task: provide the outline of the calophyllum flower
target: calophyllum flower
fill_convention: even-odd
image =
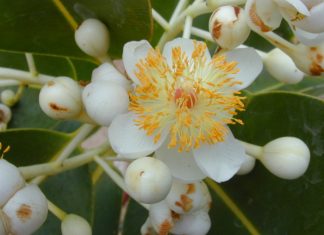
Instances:
[[[260,58],[254,50],[249,48],[233,50],[225,55],[211,57],[205,43],[187,39],[179,38],[167,43],[164,48],[162,54],[158,50],[154,50],[147,41],[135,41],[125,44],[123,54],[123,61],[127,74],[134,83],[134,89],[130,93],[130,104],[128,113],[117,116],[112,122],[108,130],[109,139],[113,149],[122,156],[134,159],[140,157],[146,156],[154,152],[156,157],[164,162],[170,169],[173,177],[189,182],[200,180],[208,176],[216,181],[221,182],[229,179],[238,171],[246,156],[243,147],[233,136],[226,124],[243,123],[234,117],[238,112],[244,109],[239,90],[250,85],[262,69],[262,63]]]
[[[246,4],[246,11],[249,19],[250,25],[254,30],[266,32],[276,29],[280,24],[283,17],[290,25],[299,41],[306,45],[310,46],[317,45],[324,41],[324,21],[322,20],[322,16],[324,9],[324,0],[248,0]]]

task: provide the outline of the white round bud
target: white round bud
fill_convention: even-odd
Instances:
[[[56,119],[67,120],[77,118],[81,114],[82,110],[82,106],[81,89],[78,83],[74,80],[70,78],[66,77],[58,77],[48,82],[48,83],[43,86],[40,92],[39,97],[39,103],[42,110],[50,117]]]
[[[128,167],[125,174],[125,183],[129,194],[136,200],[140,202],[150,204],[158,202],[164,199],[170,191],[172,183],[172,178],[171,173],[168,167],[161,161],[157,159],[150,157],[142,157],[132,162]]]
[[[86,111],[90,118],[99,124],[103,126],[108,126],[115,117],[120,114],[127,112],[129,103],[129,99],[127,91],[121,86],[111,82],[105,81],[95,81],[97,82],[92,82],[85,87],[82,94],[82,98]]]
[[[200,182],[202,183],[200,184],[202,189],[203,195],[203,199],[201,203],[201,209],[208,213],[211,207],[212,203],[212,198],[207,186],[204,182]]]
[[[61,227],[62,235],[90,235],[93,233],[92,232],[91,228],[88,222],[83,218],[77,215],[73,214],[69,214],[65,216],[61,224]]]
[[[109,47],[109,32],[106,26],[100,21],[96,19],[88,19],[84,21],[75,32],[75,40],[80,49],[87,54],[94,57],[99,58],[103,58],[105,57]]]
[[[263,153],[260,160],[269,171],[275,175],[281,178],[286,179],[295,179],[303,175],[307,169],[310,161],[310,152],[307,146],[304,142],[297,138],[293,137],[281,137],[270,142],[264,146]]]
[[[100,66],[93,70],[92,75],[91,81],[93,82],[100,81],[106,81],[116,83],[116,84],[121,86],[127,90],[130,88],[130,81],[113,66],[112,64],[108,63],[104,63],[100,65]]]
[[[180,215],[180,219],[175,222],[174,226],[171,230],[171,233],[175,234],[198,235],[203,235],[207,234],[211,226],[211,221],[209,216],[208,213],[202,210],[197,211],[191,214],[186,214]]]
[[[239,175],[245,175],[251,172],[253,169],[255,165],[256,159],[248,155],[245,155],[246,157],[245,161],[244,161],[239,170],[236,174]]]
[[[161,202],[154,204],[150,205],[149,212],[149,216],[151,224],[155,230],[158,234],[168,234],[169,232],[172,228],[174,226],[173,217],[175,215],[169,208],[166,202],[165,201],[161,201]]]
[[[29,235],[35,232],[45,221],[47,217],[48,210],[48,206],[47,199],[41,191],[38,186],[34,185],[27,185],[16,193],[6,204],[3,208],[3,212],[6,216],[9,222],[10,229],[10,234],[21,235]]]
[[[15,92],[10,89],[6,89],[1,92],[1,102],[6,105],[10,107],[14,105],[16,100],[15,97]]]
[[[0,159],[0,207],[4,206],[7,201],[20,189],[25,185],[25,181],[17,167],[7,161],[3,159]]]
[[[286,54],[281,50],[277,48],[275,48],[266,55],[264,61],[265,66],[270,74],[279,81],[282,82],[286,83],[293,84],[300,82],[303,78],[304,77],[304,73],[298,69],[292,59]]]
[[[204,195],[203,194],[201,185],[200,187],[200,182],[193,183],[189,184],[187,184],[174,180],[171,189],[169,193],[165,199],[170,209],[179,214],[190,213],[197,210],[201,208],[202,203]]]
[[[235,6],[222,6],[215,10],[211,16],[209,22],[209,31],[214,39],[221,48],[229,50],[233,49],[244,42],[248,38],[250,31],[249,27],[246,20],[246,16],[243,9]]]
[[[11,120],[12,116],[12,114],[11,109],[7,106],[3,104],[0,103],[0,123],[7,123]]]

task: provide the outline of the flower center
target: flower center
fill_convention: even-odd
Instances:
[[[216,56],[211,59],[207,58],[205,53],[207,49],[205,43],[194,42],[194,49],[192,53],[188,55],[179,47],[172,48],[172,58],[164,58],[159,51],[151,50],[145,59],[140,61],[137,65],[138,71],[136,75],[140,82],[130,94],[131,100],[129,109],[135,113],[138,117],[135,121],[138,126],[146,131],[147,135],[153,135],[155,143],[159,140],[163,131],[168,131],[169,135],[169,147],[177,147],[179,151],[189,151],[190,149],[199,147],[202,143],[213,144],[217,142],[223,141],[227,133],[226,124],[242,123],[242,121],[232,117],[242,110],[244,106],[242,102],[243,97],[239,96],[239,92],[235,90],[234,86],[240,83],[232,78],[231,74],[237,73],[236,62],[226,62],[225,56]]]

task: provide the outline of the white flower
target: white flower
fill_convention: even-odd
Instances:
[[[306,45],[310,46],[317,45],[324,41],[324,21],[322,20],[322,16],[324,8],[324,2],[319,0],[248,0],[246,4],[246,11],[248,15],[249,21],[248,21],[251,28],[257,31],[267,32],[276,29],[280,24],[283,17],[290,25],[299,41]]]
[[[226,181],[232,177],[239,169],[245,158],[244,148],[233,136],[226,124],[242,123],[242,121],[233,117],[237,112],[244,109],[239,90],[250,85],[263,68],[261,59],[254,50],[249,48],[233,50],[225,55],[211,57],[204,43],[187,39],[178,38],[166,44],[162,54],[157,50],[153,49],[147,41],[129,42],[124,46],[123,59],[126,71],[136,85],[130,95],[131,99],[128,113],[117,116],[113,121],[108,130],[109,139],[113,149],[119,154],[129,158],[136,158],[148,155],[156,151],[156,157],[167,164],[175,178],[189,182],[197,181],[208,176],[218,182]]]

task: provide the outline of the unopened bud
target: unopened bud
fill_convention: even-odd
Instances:
[[[149,204],[156,203],[164,199],[170,191],[172,182],[172,178],[171,173],[168,167],[161,161],[157,159],[150,157],[144,157],[136,160],[131,163],[127,169],[125,175],[125,183],[129,194],[136,200],[143,203]]]
[[[282,137],[272,141],[265,145],[263,150],[263,154],[260,158],[260,160],[263,164],[270,172],[279,177],[285,179],[295,179],[303,175],[307,169],[310,161],[310,152],[307,146],[304,142],[297,138],[293,137]]]
[[[286,83],[293,84],[300,82],[303,78],[304,77],[304,73],[299,70],[296,66],[292,59],[286,54],[284,52],[277,48],[275,48],[267,54],[264,60],[265,66],[270,74],[279,81],[282,82]]]
[[[70,215],[65,216],[61,224],[61,227],[62,235],[91,235],[92,233],[91,228],[88,222],[83,218],[77,215],[73,214],[68,214]]]
[[[201,208],[202,202],[204,198],[203,192],[202,191],[202,187],[199,185],[202,183],[198,182],[189,184],[187,184],[174,180],[170,191],[166,198],[166,202],[167,202],[170,209],[179,214],[190,213],[197,210]]]
[[[244,42],[248,37],[250,32],[250,28],[248,26],[246,21],[246,17],[243,9],[235,6],[222,6],[215,10],[211,16],[209,22],[209,31],[214,39],[218,44],[221,48],[230,50],[233,49]]]
[[[165,201],[161,201],[161,202],[154,204],[150,205],[149,212],[149,216],[151,224],[155,230],[158,234],[169,234],[169,231],[173,228],[174,224],[173,218],[174,216],[178,217],[180,215],[173,213],[171,209],[170,209]]]
[[[81,89],[78,83],[72,79],[67,77],[59,77],[50,81],[42,87],[39,96],[39,103],[42,110],[50,117],[56,119],[66,120],[73,119],[77,117],[81,114],[82,110],[82,106]]]
[[[4,206],[5,203],[20,189],[25,185],[25,182],[17,167],[10,163],[4,159],[0,159],[0,183],[1,187],[0,194],[0,207]]]
[[[239,175],[244,175],[250,173],[253,169],[254,168],[256,159],[248,155],[245,155],[246,157],[245,161],[244,161],[239,170],[236,174]]]
[[[100,65],[100,66],[93,70],[92,75],[91,81],[93,82],[100,81],[106,81],[114,83],[123,87],[127,90],[130,86],[130,81],[113,66],[112,64],[108,63],[104,63]]]
[[[176,221],[173,228],[171,229],[171,233],[177,234],[198,235],[206,235],[208,232],[211,226],[211,221],[209,216],[208,213],[202,210],[189,214],[185,214],[181,215],[180,216],[179,220]]]
[[[0,104],[0,123],[2,123],[6,124],[11,120],[12,114],[11,109],[7,106],[3,104]]]
[[[8,221],[9,229],[9,234],[22,235],[30,235],[34,233],[45,221],[47,217],[48,209],[47,199],[41,191],[36,185],[27,185],[12,196],[10,200],[6,204],[3,208],[3,212]]]
[[[103,58],[105,57],[109,47],[109,32],[106,26],[100,21],[96,19],[88,19],[83,22],[75,32],[75,40],[80,49],[87,54],[94,57],[99,58]]]
[[[117,115],[127,112],[129,103],[129,97],[127,91],[121,86],[115,83],[106,81],[96,81],[92,82],[85,87],[82,94],[82,98],[84,106],[89,117],[99,124],[103,126],[108,126]]]
[[[1,92],[1,102],[6,105],[10,107],[14,105],[16,100],[15,97],[15,93],[11,89],[7,89]]]

